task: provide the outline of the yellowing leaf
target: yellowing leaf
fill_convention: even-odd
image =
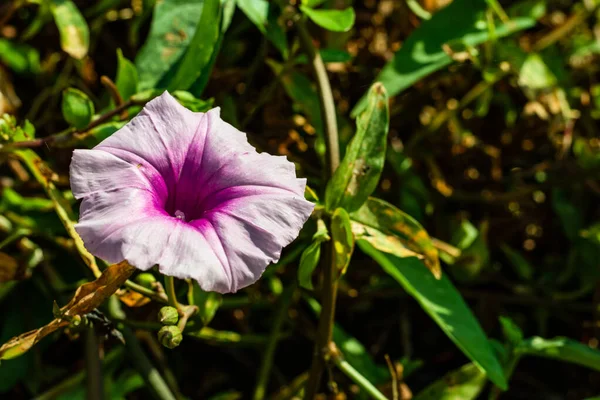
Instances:
[[[55,319],[43,327],[23,334],[13,338],[9,341],[0,347],[0,360],[14,358],[24,353],[46,336],[59,329],[68,325],[71,318],[84,315],[90,312],[102,304],[104,300],[117,291],[117,290],[134,272],[136,268],[124,261],[123,262],[109,266],[102,274],[99,278],[92,282],[86,283],[78,288],[74,296],[68,304],[60,309],[61,318]]]
[[[75,59],[82,59],[87,55],[89,47],[89,29],[85,20],[73,2],[69,0],[52,0],[50,7],[55,21],[60,33],[61,48]]]
[[[360,209],[350,215],[353,222],[352,227],[357,239],[363,239],[379,250],[403,258],[416,256],[422,260],[437,279],[441,276],[441,269],[438,256],[438,252],[424,228],[410,216],[392,205],[382,200],[370,197]]]

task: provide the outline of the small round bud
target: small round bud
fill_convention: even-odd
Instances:
[[[169,306],[165,306],[160,309],[158,316],[158,320],[164,325],[176,325],[179,319],[179,315],[178,310],[173,307]]]
[[[167,348],[172,349],[178,346],[181,342],[183,338],[181,330],[177,326],[171,325],[173,326],[164,326],[159,330],[158,335],[158,339],[161,344]]]
[[[146,272],[142,273],[140,273],[135,279],[136,283],[137,283],[142,286],[149,289],[153,289],[154,288],[154,284],[156,281],[156,279],[153,274]]]

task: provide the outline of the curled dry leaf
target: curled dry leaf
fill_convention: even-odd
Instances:
[[[0,347],[0,360],[14,358],[26,352],[33,346],[46,336],[65,326],[69,325],[69,320],[78,315],[84,315],[90,312],[96,308],[106,299],[116,291],[132,274],[136,269],[124,260],[123,262],[109,266],[98,279],[80,286],[77,290],[74,296],[68,304],[60,309],[62,317],[55,319],[43,327],[23,334],[13,338],[9,341]]]

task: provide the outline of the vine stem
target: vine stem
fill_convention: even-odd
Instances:
[[[333,246],[329,241],[326,245],[325,256],[322,260],[321,272],[322,276],[322,310],[320,315],[314,353],[308,381],[305,390],[305,399],[312,399],[316,396],[326,362],[330,355],[329,350],[332,337],[332,332],[335,319],[335,310],[338,286],[337,285],[334,251]],[[295,16],[295,25],[298,32],[301,44],[309,59],[313,74],[316,78],[322,115],[325,123],[327,176],[330,180],[340,163],[338,132],[335,107],[330,82],[323,61],[314,45],[303,19],[299,14]]]
[[[175,289],[175,281],[173,277],[169,276],[165,276],[165,289],[167,294],[168,300],[168,304],[173,307],[180,311],[180,306],[177,300]]]

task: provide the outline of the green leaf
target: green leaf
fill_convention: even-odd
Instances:
[[[275,46],[282,54],[285,60],[288,56],[287,41],[286,35],[283,29],[277,22],[276,4],[266,0],[236,0],[237,5],[244,13],[256,26],[267,39],[272,42]]]
[[[222,296],[220,293],[203,291],[195,280],[190,283],[191,287],[188,293],[188,303],[198,306],[199,311],[193,318],[199,318],[203,326],[208,325],[213,318],[215,314],[222,302]]]
[[[502,389],[507,389],[507,382],[502,368],[483,330],[457,290],[445,274],[439,279],[435,279],[433,275],[423,268],[420,262],[414,258],[399,258],[392,255],[380,252],[363,239],[357,242],[362,251],[371,257],[412,296],[418,301],[421,306],[440,327],[446,334],[480,369],[486,373],[491,381]]]
[[[483,389],[487,379],[485,373],[483,372],[473,364],[469,363],[456,370],[452,371],[439,380],[430,385],[415,396],[412,400],[475,400]]]
[[[20,43],[16,43],[7,39],[0,38],[0,61],[17,73],[26,73],[35,74],[39,73],[41,69],[40,62],[40,56],[38,50],[28,45]]]
[[[105,139],[109,137],[115,132],[123,127],[126,123],[126,121],[113,121],[103,124],[99,125],[95,127],[88,131],[82,141],[88,148],[94,147]]]
[[[324,3],[327,0],[302,0],[301,3],[303,5],[312,8],[314,8]]]
[[[63,92],[62,105],[62,110],[63,116],[66,122],[78,129],[81,129],[87,126],[91,121],[95,111],[93,103],[85,93],[75,88],[68,88]]]
[[[541,89],[553,87],[557,82],[557,78],[546,64],[540,55],[535,53],[528,54],[520,68],[518,81],[519,85],[533,89]]]
[[[180,104],[194,112],[205,112],[212,108],[213,104],[213,99],[205,100],[199,99],[189,92],[178,90],[171,93],[177,99]]]
[[[343,10],[316,10],[301,4],[300,8],[302,12],[316,24],[328,30],[338,32],[346,32],[350,30],[354,24],[355,20],[355,13],[353,8],[349,7]]]
[[[195,0],[163,0],[156,3],[148,37],[145,43],[138,53],[135,62],[139,76],[139,85],[141,90],[159,87],[165,88],[167,86],[158,84],[171,70],[184,54],[190,42],[202,13],[204,2]]]
[[[411,34],[394,57],[381,71],[376,80],[384,85],[390,97],[394,96],[411,86],[420,79],[452,63],[454,59],[443,50],[443,45],[456,43],[462,46],[473,47],[490,40],[491,36],[486,17],[487,5],[485,1],[477,0],[454,0],[451,4],[435,13],[430,20],[422,21],[421,25]],[[500,38],[535,25],[537,15],[525,15],[516,17],[504,24],[499,24],[495,26],[493,39]],[[365,95],[357,104],[352,111],[353,116],[357,115],[367,107],[367,100]]]
[[[57,26],[60,34],[61,48],[69,55],[76,59],[82,59],[87,55],[89,47],[89,31],[87,23],[73,2],[69,0],[51,0],[50,8]]]
[[[121,49],[117,49],[117,57],[118,61],[116,78],[115,83],[119,93],[125,101],[138,92],[139,79],[137,70],[134,64],[123,56]]]
[[[328,211],[341,207],[351,212],[358,210],[376,188],[385,162],[389,118],[388,99],[384,87],[380,84],[374,84],[369,92],[367,109],[357,119],[357,131],[349,145],[345,156],[340,165],[327,185],[325,204]]]
[[[501,317],[499,318],[502,328],[503,334],[508,343],[514,346],[520,345],[523,340],[523,333],[521,329],[509,318],[505,317]]]
[[[394,255],[399,258],[410,257],[417,257],[422,259],[425,264],[437,278],[441,275],[438,253],[425,229],[412,217],[388,203],[382,200],[374,198],[368,198],[364,205],[357,211],[351,214],[352,228],[357,240],[361,239],[368,242],[378,250]]]
[[[298,279],[300,286],[309,290],[313,290],[312,279],[312,275],[319,261],[320,257],[321,243],[325,241],[329,241],[331,239],[326,226],[323,220],[319,219],[317,222],[317,230],[313,237],[313,242],[303,251],[299,262]]]
[[[319,49],[319,53],[324,63],[343,63],[352,60],[352,56],[346,51],[338,49]],[[301,54],[296,57],[295,62],[298,64],[308,64],[308,58],[305,54]]]
[[[168,83],[167,88],[172,91],[175,90],[185,90],[191,87],[194,83],[203,73],[207,73],[204,68],[210,64],[214,49],[217,47],[221,32],[221,21],[222,11],[220,0],[204,0],[202,11],[195,33],[189,44],[172,80]]]
[[[596,371],[600,371],[600,351],[568,338],[563,337],[559,337],[551,339],[546,339],[539,337],[533,337],[524,341],[515,349],[515,353],[519,355],[530,355],[549,358],[576,364],[587,367]]]
[[[510,262],[518,276],[522,279],[526,281],[531,281],[533,277],[534,273],[534,269],[524,256],[519,252],[513,249],[509,246],[503,243],[499,246]]]
[[[332,216],[331,227],[334,250],[335,250],[335,261],[337,270],[341,276],[345,274],[351,259],[355,244],[354,237],[352,230],[350,218],[346,210],[339,208],[334,211]]]
[[[321,241],[315,239],[302,253],[299,263],[298,274],[298,281],[300,286],[308,290],[313,290],[312,277],[314,271],[317,266],[320,259],[321,247]]]

